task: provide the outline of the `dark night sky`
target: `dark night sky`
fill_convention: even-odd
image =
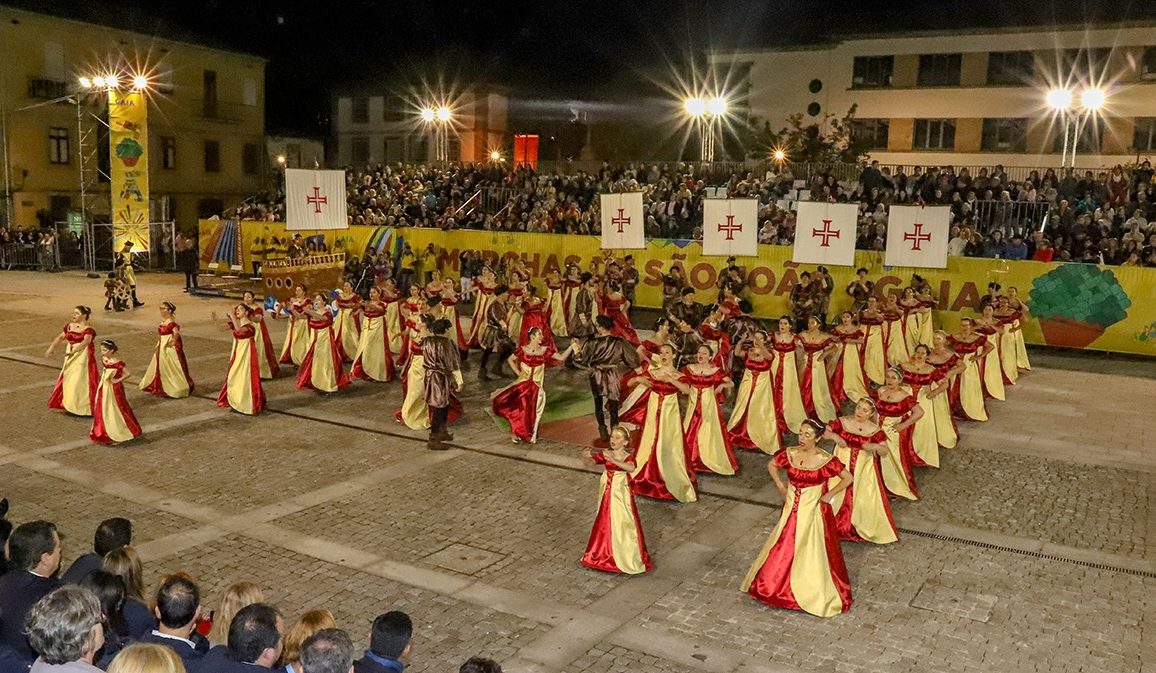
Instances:
[[[267,58],[268,130],[325,133],[330,93],[346,85],[375,85],[404,79],[414,84],[442,77],[449,85],[481,80],[510,86],[534,98],[599,99],[654,95],[658,90],[646,82],[671,81],[674,72],[687,72],[689,59],[709,48],[821,41],[824,36],[904,29],[1079,23],[1086,20],[1116,21],[1156,18],[1156,0],[973,0],[969,2],[942,0],[724,0],[515,1],[357,0],[257,2],[241,0],[122,0],[112,3],[77,0],[0,0],[4,4],[98,22],[152,35],[184,39],[254,53]]]

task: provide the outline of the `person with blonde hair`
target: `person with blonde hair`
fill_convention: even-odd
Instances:
[[[316,609],[305,612],[298,619],[288,630],[283,637],[283,648],[280,663],[284,668],[286,673],[303,673],[301,661],[301,648],[306,641],[319,631],[326,629],[336,629],[336,623],[334,617],[330,611],[325,609]]]
[[[131,545],[126,546],[110,551],[104,558],[103,569],[120,577],[124,582],[126,590],[123,612],[128,636],[137,640],[157,627],[156,620],[144,597],[143,568],[139,555]]]
[[[230,625],[237,612],[248,605],[264,602],[264,594],[260,587],[251,582],[243,581],[229,586],[222,594],[212,620],[212,626],[209,636],[209,641],[213,646],[227,643]]]
[[[171,649],[162,645],[147,643],[135,643],[120,651],[110,664],[107,673],[186,673],[186,669],[180,657]]]

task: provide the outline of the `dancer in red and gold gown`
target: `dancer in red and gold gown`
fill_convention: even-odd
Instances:
[[[948,393],[938,395],[932,398],[931,412],[935,417],[937,439],[940,447],[950,449],[956,446],[959,438],[957,425],[952,412],[951,391],[955,389],[958,376],[963,372],[964,365],[960,357],[948,347],[948,335],[942,330],[936,330],[933,334],[933,348],[925,361],[937,369],[948,384]]]
[[[670,344],[660,347],[657,364],[651,366],[645,374],[632,380],[632,385],[648,387],[650,391],[646,404],[647,411],[642,427],[635,469],[631,476],[632,488],[636,494],[658,499],[673,499],[683,503],[696,501],[695,476],[688,466],[678,397],[679,393],[689,394],[690,389],[674,365],[674,349]]]
[[[641,343],[629,317],[630,303],[621,292],[619,283],[613,281],[608,283],[602,302],[601,313],[611,318],[614,322],[613,334],[623,338],[636,347]]]
[[[999,346],[1001,337],[1004,327],[994,315],[994,306],[990,304],[984,307],[982,317],[975,319],[974,323],[976,331],[983,335],[992,345],[992,349],[987,351],[985,356],[980,362],[980,367],[985,395],[994,399],[1001,401],[1006,399],[1003,371]]]
[[[430,411],[424,397],[424,358],[421,340],[430,335],[426,325],[426,317],[415,313],[410,316],[407,321],[410,327],[406,332],[407,352],[402,356],[404,365],[401,378],[402,382],[402,405],[396,413],[396,420],[412,430],[425,430],[430,428]]]
[[[296,285],[294,289],[294,296],[289,302],[286,307],[290,320],[279,361],[282,364],[292,364],[299,367],[309,347],[309,337],[308,316],[304,314],[304,309],[308,308],[310,301],[307,295],[307,288],[303,285]]]
[[[621,426],[615,426],[610,433],[609,448],[599,452],[589,452],[588,456],[593,462],[605,466],[600,482],[599,507],[585,553],[581,560],[582,565],[596,570],[630,574],[641,574],[653,568],[648,554],[633,494],[630,489],[629,476],[636,468],[634,456],[630,452],[630,433]]]
[[[527,288],[519,309],[522,315],[520,323],[520,332],[518,336],[518,345],[525,345],[528,341],[528,334],[531,329],[538,328],[543,334],[543,345],[552,350],[557,350],[549,323],[547,312],[548,307],[543,299],[538,296],[537,288],[531,284]]]
[[[1018,329],[1014,329],[1017,368],[1030,371],[1031,367],[1026,348],[1022,327],[1029,313],[1027,305],[1021,302],[1018,296],[1018,288],[1009,286],[1006,299],[1008,306],[1015,314],[1014,326]]]
[[[698,329],[699,333],[705,342],[715,354],[714,363],[729,373],[731,372],[733,346],[729,335],[723,327],[723,322],[725,318],[725,310],[717,303],[706,308],[705,312],[706,316]]]
[[[567,337],[568,318],[565,300],[566,289],[564,280],[557,270],[553,270],[545,279],[547,289],[546,302],[547,322],[554,338]]]
[[[1011,310],[1006,296],[998,296],[995,303],[994,317],[1002,326],[1002,331],[1000,331],[998,348],[1003,376],[1004,385],[1015,385],[1018,379],[1017,352],[1017,334],[1020,330],[1019,312]]]
[[[71,321],[52,342],[45,353],[45,357],[51,357],[59,343],[67,342],[63,367],[48,401],[48,408],[63,410],[76,416],[91,416],[98,380],[98,374],[93,341],[97,333],[89,324],[91,310],[88,306],[79,305],[74,308]]]
[[[395,360],[402,353],[403,337],[403,320],[401,311],[402,299],[392,279],[386,279],[380,284],[381,296],[381,301],[385,307],[384,326],[388,348]]]
[[[873,295],[867,298],[866,308],[859,313],[859,323],[864,332],[864,343],[862,347],[862,356],[864,371],[867,381],[876,385],[883,385],[887,361],[885,331],[886,327],[883,314],[878,311],[879,300]]]
[[[852,604],[851,588],[839,541],[837,526],[831,504],[834,498],[852,483],[852,476],[838,458],[819,449],[816,443],[824,427],[808,418],[799,430],[799,445],[777,453],[771,460],[768,469],[784,502],[778,523],[744,579],[741,589],[757,600],[771,606],[804,611],[817,616],[830,617],[846,612]],[[787,470],[787,483],[782,480],[777,469]],[[832,487],[831,480],[836,477],[840,478]]]
[[[745,367],[736,394],[733,408],[727,423],[727,430],[732,446],[745,449],[756,449],[772,455],[781,449],[781,437],[776,419],[778,415],[776,397],[774,391],[773,356],[767,346],[768,335],[762,331],[756,331],[747,344],[739,344],[735,354],[745,351]]]
[[[139,388],[156,396],[178,399],[188,397],[194,388],[183,349],[179,324],[175,322],[175,305],[166,301],[160,305],[161,321],[157,328],[159,339],[149,363],[139,384]]]
[[[358,347],[355,353],[350,375],[359,379],[382,382],[392,381],[395,375],[393,356],[390,349],[388,328],[386,322],[387,307],[382,300],[383,296],[382,290],[377,287],[372,287],[369,292],[369,300],[363,304],[361,311],[362,323],[360,331]]]
[[[544,343],[544,335],[540,328],[533,327],[528,331],[526,344],[520,347],[509,358],[509,365],[518,377],[511,385],[491,393],[493,413],[509,421],[513,443],[536,443],[539,425],[546,403],[544,384],[545,369],[552,364],[563,361],[578,345],[577,341],[572,342],[569,350],[559,354]]]
[[[248,309],[242,304],[237,304],[226,323],[233,335],[234,339],[226,380],[217,400],[217,407],[230,407],[234,410],[247,415],[254,415],[260,413],[266,404],[258,368],[258,360],[259,354],[255,339],[257,330],[248,318]],[[214,313],[210,315],[215,322],[218,316]]]
[[[832,337],[838,341],[836,365],[831,376],[830,388],[832,400],[836,409],[845,401],[857,402],[870,394],[862,358],[864,339],[864,331],[853,324],[853,313],[846,311],[840,315],[840,324],[832,331]]]
[[[111,340],[103,340],[100,345],[101,359],[104,368],[96,394],[93,407],[93,423],[89,438],[95,443],[110,445],[129,441],[141,435],[142,430],[128,403],[123,383],[129,374],[125,364],[119,357],[117,344]]]
[[[898,535],[879,464],[879,458],[889,452],[886,435],[877,423],[874,401],[866,396],[856,404],[854,414],[831,421],[823,438],[834,440],[837,446],[835,454],[844,464],[853,479],[852,485],[834,498],[832,505],[840,538],[844,540],[885,544],[897,541]]]
[[[827,363],[827,357],[839,348],[839,341],[822,331],[820,319],[816,316],[812,315],[807,318],[807,330],[797,336],[797,340],[804,352],[804,359],[800,385],[800,389],[804,410],[808,417],[817,419],[824,424],[836,418],[838,414],[829,387]]]
[[[301,364],[297,379],[297,388],[302,390],[311,388],[319,392],[331,393],[345,387],[349,384],[348,376],[342,366],[339,350],[333,330],[334,318],[325,302],[326,296],[318,292],[313,298],[312,306],[303,310],[309,318],[308,324],[311,336],[309,348]]]
[[[620,381],[620,389],[629,391],[621,403],[619,410],[619,421],[636,427],[641,428],[646,412],[646,399],[649,389],[644,387],[632,387],[631,382],[637,377],[642,376],[656,359],[661,346],[671,343],[671,325],[667,318],[660,317],[656,321],[652,337],[641,342],[637,347],[640,363],[639,367],[626,373]]]
[[[441,317],[450,323],[450,332],[448,336],[456,345],[462,361],[468,356],[469,346],[466,333],[463,329],[457,304],[460,300],[460,295],[457,290],[458,284],[451,278],[447,278],[443,283],[443,289],[441,295]]]
[[[494,290],[497,285],[495,273],[487,266],[482,269],[481,275],[473,280],[475,292],[474,307],[469,333],[466,341],[471,348],[483,348],[480,341],[483,332],[486,326],[486,319],[488,308],[493,299]]]
[[[948,337],[948,342],[962,360],[962,371],[953,383],[950,393],[953,413],[958,418],[983,422],[988,420],[983,391],[983,374],[982,363],[994,348],[984,335],[975,332],[973,318],[965,317],[960,319],[960,333]]]
[[[410,344],[416,319],[426,311],[426,302],[421,295],[421,289],[416,284],[410,286],[408,297],[400,303],[399,310],[401,321],[402,334],[401,341],[401,361],[410,350]]]
[[[884,386],[879,389],[876,410],[880,420],[880,425],[887,436],[888,454],[880,458],[885,487],[891,494],[910,500],[918,500],[919,496],[913,475],[914,455],[912,440],[913,426],[924,414],[916,398],[902,383],[902,370],[894,366],[887,370]]]
[[[903,313],[903,318],[900,324],[903,334],[906,351],[909,355],[917,344],[922,343],[921,336],[924,322],[930,319],[930,312],[917,297],[915,291],[912,287],[907,287],[902,290],[902,295],[897,302]],[[893,366],[901,362],[891,362]]]
[[[351,362],[356,354],[358,348],[360,332],[360,317],[362,298],[354,292],[353,284],[348,280],[343,282],[341,291],[335,299],[337,313],[333,320],[333,331],[334,341],[340,361]]]
[[[739,468],[731,447],[730,436],[723,422],[720,400],[734,385],[729,373],[713,362],[714,356],[710,346],[700,345],[696,353],[696,361],[681,369],[684,379],[691,389],[683,422],[686,453],[692,471],[734,476]]]
[[[931,349],[926,344],[919,344],[914,348],[911,360],[900,365],[903,381],[911,390],[923,412],[912,429],[912,465],[919,467],[939,467],[939,435],[937,427],[937,418],[933,411],[933,403],[936,398],[945,397],[949,384],[941,371],[926,361]]]
[[[255,294],[251,291],[246,290],[243,294],[242,303],[248,308],[250,319],[258,333],[259,367],[261,378],[267,380],[275,378],[279,373],[278,357],[273,348],[269,332],[265,323],[265,313],[263,305],[256,301]],[[277,315],[271,314],[275,319]]]
[[[797,367],[796,352],[799,346],[799,340],[792,330],[791,318],[783,315],[778,322],[778,331],[774,334],[770,344],[773,350],[774,358],[772,369],[774,380],[775,406],[778,429],[780,434],[797,432],[807,415],[802,399]]]

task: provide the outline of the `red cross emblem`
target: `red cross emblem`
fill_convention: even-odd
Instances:
[[[321,207],[322,204],[327,204],[327,196],[321,196],[319,187],[315,186],[313,189],[313,195],[307,196],[307,204],[315,206],[315,214],[319,214],[322,212]]]
[[[743,232],[744,224],[734,224],[734,215],[727,215],[726,218],[727,221],[725,226],[720,223],[717,224],[718,232],[722,233],[725,232],[727,241],[733,240],[733,234],[737,232]]]
[[[913,241],[911,251],[921,251],[921,243],[925,241],[930,242],[932,238],[931,234],[922,232],[924,225],[923,223],[914,223],[915,228],[914,232],[904,234],[903,239],[906,241]]]
[[[613,225],[617,226],[619,234],[624,233],[623,227],[630,224],[630,217],[623,217],[624,209],[622,208],[617,208],[618,215],[611,220],[612,224]]]
[[[820,237],[823,239],[820,247],[830,247],[830,239],[834,238],[839,239],[841,232],[836,229],[831,229],[832,220],[823,219],[823,229],[813,228],[812,233],[812,237]]]

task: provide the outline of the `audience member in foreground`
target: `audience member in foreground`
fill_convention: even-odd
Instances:
[[[406,613],[399,611],[390,611],[379,616],[374,620],[370,633],[370,646],[362,658],[354,663],[354,673],[401,673],[409,662],[411,651],[411,640],[413,632],[413,624],[411,619]]]
[[[238,611],[231,621],[228,634],[228,644],[214,646],[197,666],[193,673],[253,673],[256,668],[272,669],[282,654],[283,619],[275,607],[264,603],[256,603],[245,607]]]
[[[35,658],[35,652],[24,632],[25,618],[35,603],[60,585],[54,576],[59,568],[62,550],[55,524],[40,520],[23,524],[14,529],[7,543],[9,570],[0,580],[0,643],[8,646],[21,658],[30,662]],[[99,618],[99,603],[96,608]]]
[[[94,659],[104,643],[101,608],[96,596],[85,588],[67,585],[56,589],[34,605],[24,623],[27,630],[29,644],[40,654],[31,667],[30,673],[99,673],[100,669],[94,665]]]

